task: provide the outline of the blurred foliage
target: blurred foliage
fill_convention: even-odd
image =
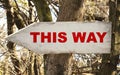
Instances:
[[[72,71],[73,75],[79,75],[83,73],[95,73],[99,71],[101,62],[102,60],[101,54],[73,54],[73,58]],[[108,22],[109,20],[109,4],[109,0],[85,0],[84,9],[84,21],[95,21],[95,20]],[[17,14],[25,25],[26,26],[31,23],[35,22],[39,22],[38,17],[35,7],[35,6],[31,0],[9,0],[11,1],[10,3],[12,7],[12,11],[15,12],[17,12]],[[34,66],[34,59],[36,58],[39,63],[40,73],[42,73],[39,75],[44,75],[44,64],[43,55],[39,55],[24,48],[19,46],[15,45],[15,48],[18,58],[17,58],[20,62],[20,71],[22,75],[28,75],[29,66],[35,67]],[[7,24],[0,26],[0,60],[1,58],[0,65],[0,75],[14,75],[18,74],[14,71],[13,65],[15,65],[11,63],[10,55],[11,55],[8,51],[7,46],[6,48],[7,40],[6,42],[5,38],[7,35],[7,33],[5,29],[6,28],[5,25]],[[59,4],[60,1],[58,0],[46,0],[50,7],[51,11],[52,17],[55,16],[57,18],[59,10],[60,9],[58,9],[60,5]],[[114,35],[116,36],[115,41],[115,46],[116,54],[120,53],[120,33],[118,32]],[[118,28],[120,25],[120,18],[118,18]],[[17,31],[18,29],[15,25],[14,27],[14,31]],[[120,4],[119,4],[117,9],[120,11]],[[4,3],[2,3],[2,0],[0,1],[0,5],[3,4],[4,6]],[[30,6],[28,1],[30,1],[31,5]],[[0,9],[4,8],[3,7],[2,5]],[[4,17],[2,16],[1,16],[0,19]],[[32,17],[32,18],[29,17],[33,16]],[[33,57],[35,58],[30,58]],[[35,74],[30,74],[33,75]],[[32,11],[30,11],[31,9]],[[31,12],[31,14],[29,13]],[[32,71],[31,73],[33,73]],[[118,29],[119,31],[119,28]],[[37,57],[34,57],[35,56]],[[33,71],[33,68],[32,69]]]

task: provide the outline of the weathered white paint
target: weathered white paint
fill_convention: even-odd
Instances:
[[[100,22],[96,21],[98,22],[89,23],[73,22],[54,22],[56,23],[50,22],[45,22],[35,23],[25,28],[24,28],[17,32],[11,35],[6,38],[8,40],[16,43],[17,44],[27,48],[30,50],[34,51],[41,54],[50,54],[67,53],[110,53],[111,43],[111,25],[110,23],[106,23]],[[67,33],[67,39],[68,39],[66,43],[42,43],[41,45],[41,42],[33,43],[32,38],[32,36],[30,36],[30,32],[49,32],[47,31],[52,32],[59,32],[63,31]],[[75,43],[74,44],[73,39],[71,35],[71,32],[107,32],[107,35],[105,36],[104,43]],[[98,40],[98,37],[97,38]],[[38,39],[39,41],[39,38]]]

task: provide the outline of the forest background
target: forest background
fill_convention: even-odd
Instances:
[[[120,62],[119,56],[120,50],[120,0],[0,0],[0,75],[120,75],[119,70],[120,72],[120,66],[119,62]],[[112,22],[112,36],[111,53],[109,54],[70,54],[47,54],[43,55],[41,54],[37,54],[27,49],[5,40],[5,37],[33,23],[38,22],[55,22],[58,21],[73,21],[92,22],[97,21]]]

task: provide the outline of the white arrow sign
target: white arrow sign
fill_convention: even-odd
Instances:
[[[46,54],[69,53],[110,53],[111,43],[111,25],[110,23],[106,23],[100,22],[96,21],[98,22],[90,23],[72,22],[55,22],[57,23],[49,22],[42,22],[33,24],[27,27],[22,29],[19,31],[7,37],[7,40],[14,42],[29,49],[30,50],[34,51],[41,54]]]

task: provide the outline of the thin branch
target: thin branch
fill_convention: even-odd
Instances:
[[[9,52],[7,51],[3,53],[0,53],[1,54],[3,55],[0,55],[1,58],[3,56],[7,53]]]
[[[16,0],[14,0],[15,3],[18,10],[20,11],[18,4]]]
[[[120,42],[116,43],[114,44],[116,45],[120,45]]]
[[[15,3],[17,8],[20,13],[19,13],[21,17],[22,17],[25,24],[27,25],[29,23],[27,23],[25,18],[24,17],[28,18],[26,14],[22,11],[20,9],[16,0],[14,0]]]

